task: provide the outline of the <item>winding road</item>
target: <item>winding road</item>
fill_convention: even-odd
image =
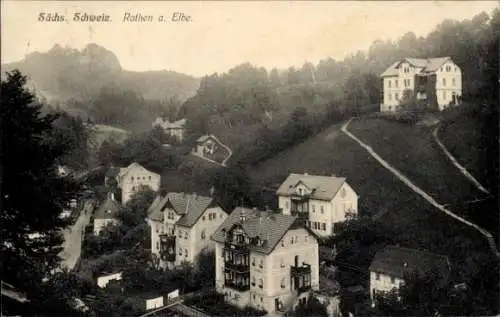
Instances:
[[[411,182],[408,178],[395,168],[392,166],[376,153],[371,146],[367,145],[346,129],[352,120],[352,118],[341,127],[342,132],[355,141],[362,147],[366,149],[370,155],[378,161],[381,165],[392,173],[416,193],[418,194],[435,207],[449,216],[480,232],[486,239],[492,252],[500,259],[500,253],[497,248],[494,238],[487,230],[455,214],[437,201],[420,188]]]

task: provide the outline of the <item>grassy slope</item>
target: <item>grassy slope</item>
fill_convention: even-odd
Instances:
[[[446,157],[433,139],[432,132],[435,127],[419,126],[412,126],[388,121],[381,119],[372,119],[363,118],[353,121],[349,126],[349,130],[364,142],[371,146],[384,159],[412,180],[412,182],[424,190],[440,203],[445,204],[454,212],[490,230],[495,229],[491,222],[495,220],[494,213],[484,213],[485,208],[489,209],[489,203],[475,203],[464,204],[464,202],[485,198],[484,194],[475,187]]]
[[[481,236],[475,231],[441,213],[412,191],[370,156],[365,150],[339,131],[340,126],[336,125],[324,132],[256,166],[251,172],[251,176],[256,185],[274,186],[282,182],[288,173],[292,172],[328,175],[333,174],[346,177],[348,182],[357,192],[359,196],[359,214],[371,215],[381,212],[388,211],[378,219],[379,223],[391,227],[396,231],[395,242],[399,243],[404,246],[418,248],[449,255],[453,260],[460,261],[473,250],[481,252],[486,250],[486,244]],[[268,192],[266,197],[270,204],[275,203],[274,193]]]

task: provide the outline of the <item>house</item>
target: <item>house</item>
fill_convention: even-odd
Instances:
[[[116,217],[116,215],[120,209],[120,205],[118,201],[116,201],[113,193],[109,193],[103,203],[99,206],[94,215],[94,226],[93,230],[95,235],[99,235],[103,228],[110,224],[117,224],[120,222]]]
[[[172,267],[180,265],[183,261],[194,262],[197,256],[203,251],[213,250],[215,245],[210,239],[211,236],[227,217],[227,214],[212,197],[200,196],[195,193],[191,194],[170,192],[164,197],[157,197],[149,209],[148,216],[148,222],[151,228],[151,252],[159,261],[160,267]]]
[[[269,313],[286,311],[300,302],[306,301],[310,291],[319,289],[319,268],[318,237],[295,216],[281,214],[277,212],[267,211],[237,207],[217,230],[214,234],[212,239],[216,242],[216,288],[217,292],[224,294],[227,302],[242,308],[248,305],[258,309],[265,310]]]
[[[213,156],[216,150],[219,146],[219,141],[212,135],[204,135],[197,139],[196,143],[196,147],[197,148],[193,149],[193,153],[199,156],[206,157],[206,156],[210,157]]]
[[[438,108],[442,110],[451,104],[454,105],[459,103],[462,95],[462,75],[460,67],[454,63],[450,57],[440,57],[438,58],[404,58],[394,63],[380,75],[383,82],[383,100],[380,107],[380,112],[393,111],[398,110],[401,102],[405,96],[405,91],[411,92],[411,98],[431,102],[435,95]]]
[[[97,283],[98,287],[103,288],[104,288],[112,281],[120,281],[122,278],[122,273],[120,272],[116,272],[118,273],[108,273],[97,277]]]
[[[152,123],[153,128],[158,127],[162,128],[166,135],[168,135],[175,138],[180,141],[184,140],[185,135],[185,131],[186,119],[181,119],[174,122],[171,122],[167,119],[163,117],[159,117],[155,119],[156,120]]]
[[[446,256],[439,255],[414,249],[405,248],[397,246],[388,246],[376,253],[369,268],[370,274],[370,297],[375,304],[377,296],[392,291],[393,289],[398,290],[404,283],[406,276],[413,273],[424,274],[434,270],[440,273],[441,277],[446,278],[450,270],[449,260]]]
[[[131,199],[132,195],[140,191],[141,187],[148,187],[154,191],[158,191],[161,183],[161,177],[159,174],[149,171],[138,163],[135,162],[124,168],[111,167],[105,175],[105,186],[116,187],[121,189],[121,203],[124,205]]]
[[[304,221],[308,227],[314,231],[318,236],[325,237],[333,235],[339,230],[338,225],[351,217],[356,217],[358,213],[358,197],[356,193],[343,177],[324,176],[291,173],[279,187],[277,191],[278,201],[278,206],[285,215],[293,215]]]

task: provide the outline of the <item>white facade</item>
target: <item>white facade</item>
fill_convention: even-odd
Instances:
[[[300,296],[307,296],[307,292],[300,295],[294,288],[291,276],[291,267],[297,264],[301,266],[305,262],[311,266],[311,290],[319,290],[319,264],[318,241],[311,233],[304,228],[299,228],[288,231],[270,254],[250,251],[250,291],[238,291],[232,288],[224,286],[225,273],[224,244],[216,243],[216,287],[217,291],[226,295],[226,300],[231,303],[240,307],[251,306],[257,309],[263,309],[270,313],[276,311],[278,306],[288,307],[294,304]]]
[[[163,307],[164,303],[163,300],[163,296],[159,296],[159,297],[148,299],[145,300],[145,302],[146,310],[150,310],[158,308]]]
[[[126,168],[121,169],[119,175],[117,176],[118,186],[121,190],[122,205],[125,205],[129,201],[133,194],[138,193],[143,185],[150,188],[154,191],[158,191],[160,187],[161,181],[161,176],[155,173],[148,170],[137,163],[133,163]]]
[[[117,225],[119,224],[119,220],[118,219],[110,218],[103,219],[97,218],[95,218],[94,221],[93,231],[95,235],[99,235],[104,228],[109,225]]]
[[[155,127],[159,127],[163,129],[165,133],[166,134],[170,136],[175,138],[180,141],[183,141],[185,135],[185,131],[186,119],[181,119],[177,121],[173,122],[171,122],[167,119],[164,120],[163,118],[159,117],[152,124],[153,128]]]
[[[358,215],[358,197],[357,195],[350,185],[344,182],[332,200],[322,200],[311,198],[307,200],[308,218],[307,226],[320,236],[330,236],[336,234],[334,228],[334,224],[345,221],[347,214],[351,213],[354,215]],[[293,197],[278,195],[278,207],[282,210],[283,214],[291,215],[292,201]]]
[[[226,212],[219,207],[212,208],[208,208],[194,226],[190,227],[180,226],[176,226],[175,230],[177,235],[176,242],[176,254],[175,267],[185,261],[194,262],[197,256],[203,251],[210,251],[215,249],[215,242],[211,240],[211,236],[224,221],[227,217]]]
[[[436,94],[439,110],[442,110],[455,100],[458,104],[458,99],[462,94],[462,76],[461,69],[449,58],[438,58],[436,59],[405,59],[402,61],[394,64],[381,75],[383,82],[383,99],[380,110],[381,112],[394,111],[399,110],[399,105],[403,98],[405,89],[415,92],[417,76],[436,76],[436,85],[435,83]],[[425,93],[417,93],[417,99],[423,99],[427,97]]]
[[[176,254],[174,262],[160,261],[160,267],[170,267],[177,266],[185,262],[194,262],[199,254],[203,251],[208,251],[213,250],[215,246],[214,241],[211,240],[211,236],[227,217],[227,213],[219,206],[214,206],[206,209],[192,226],[179,225],[178,223],[182,216],[177,213],[172,209],[167,207],[163,212],[163,222],[158,220],[148,219],[151,230],[151,251],[153,255],[159,259],[161,258],[161,240],[160,235],[166,234],[175,236],[175,252]]]
[[[372,301],[374,298],[374,294],[377,292],[389,292],[394,289],[398,290],[404,282],[404,280],[398,277],[396,277],[385,274],[374,272],[370,272],[370,294]]]
[[[117,273],[106,275],[101,276],[97,278],[97,284],[100,288],[104,288],[110,281],[115,280],[121,280],[122,278],[122,273],[120,272],[118,273]]]

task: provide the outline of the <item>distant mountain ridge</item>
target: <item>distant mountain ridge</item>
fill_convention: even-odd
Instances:
[[[115,54],[104,47],[91,43],[86,46],[81,50],[66,47],[56,44],[47,52],[34,52],[29,54],[21,61],[6,64],[2,64],[2,78],[6,72],[16,68],[29,77],[29,86],[35,89],[38,94],[49,100],[65,101],[70,99],[87,100],[96,96],[103,87],[110,86],[119,87],[124,90],[132,90],[146,99],[153,100],[166,100],[176,96],[179,100],[184,100],[193,95],[199,85],[199,79],[188,75],[166,70],[137,72],[124,70]]]

